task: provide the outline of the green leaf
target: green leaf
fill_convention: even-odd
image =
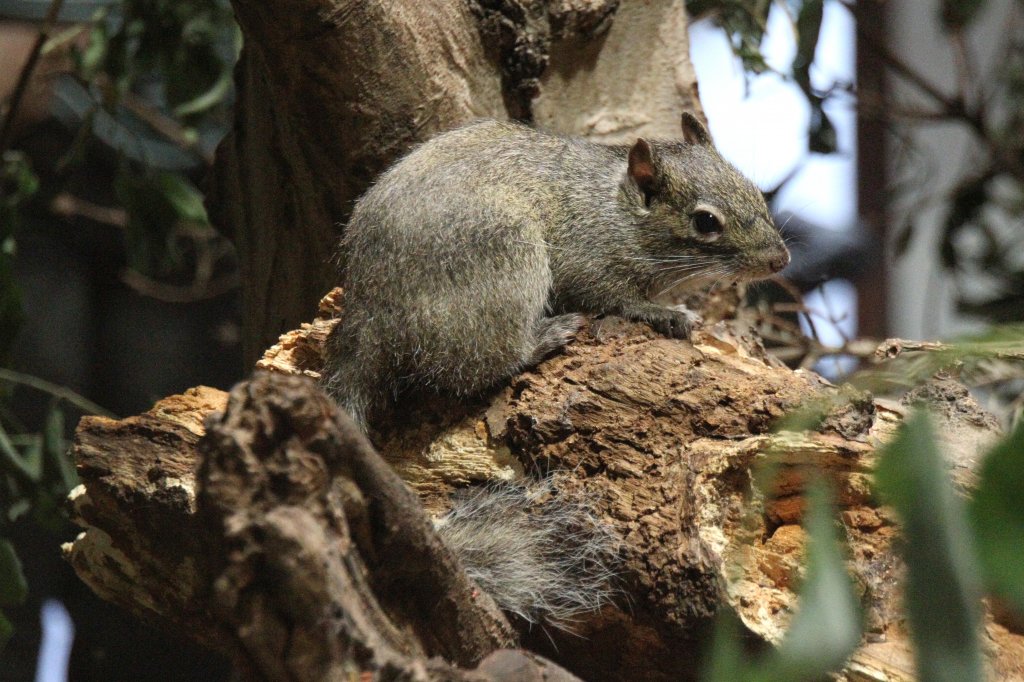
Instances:
[[[788,680],[814,680],[824,678],[827,673],[839,670],[857,647],[861,634],[859,604],[845,565],[844,558],[836,528],[834,511],[825,485],[818,481],[807,490],[808,510],[805,524],[808,535],[806,578],[800,590],[798,609],[782,641],[767,664],[767,679]]]
[[[1021,556],[1024,549],[1024,447],[1024,419],[1009,435],[998,443],[986,457],[981,467],[980,482],[970,505],[970,513],[975,536],[978,546],[978,554],[987,584],[993,592],[1007,601],[1019,614],[1024,615],[1024,561]]]
[[[861,633],[859,604],[847,571],[835,522],[835,516],[826,487],[818,481],[807,489],[808,509],[805,523],[808,535],[807,554],[807,572],[798,596],[799,606],[784,637],[776,649],[754,660],[749,660],[743,655],[738,624],[733,614],[724,611],[718,618],[709,665],[705,678],[714,682],[795,682],[824,679],[830,673],[840,669],[859,644]]]
[[[902,554],[907,566],[905,606],[914,643],[918,678],[932,682],[959,682],[984,679],[978,637],[980,623],[980,591],[976,580],[977,570],[965,512],[949,481],[945,463],[939,452],[929,417],[918,410],[902,425],[895,439],[882,449],[876,472],[876,485],[884,500],[894,508],[902,523]]]
[[[201,92],[195,95],[190,99],[182,102],[174,107],[173,114],[177,117],[184,117],[200,113],[226,100],[233,85],[233,72],[229,69],[225,69],[217,80],[205,92]]]
[[[43,473],[43,454],[42,441],[37,434],[30,434],[24,444],[16,446],[21,456],[21,461],[34,480],[38,481],[42,479]]]
[[[88,39],[85,48],[75,53],[77,68],[85,79],[93,78],[107,59],[110,45],[109,34],[105,17],[95,22],[88,34]]]
[[[0,606],[12,606],[22,603],[27,595],[28,587],[21,565],[13,546],[8,540],[0,538]]]
[[[64,437],[65,417],[59,402],[55,401],[48,412],[45,427],[43,433],[43,447],[47,473],[59,481],[59,494],[65,495],[79,483],[76,471],[68,453],[68,444]]]
[[[207,223],[207,216],[203,201],[203,195],[186,176],[179,173],[162,172],[155,175],[156,185],[163,198],[170,206],[180,220],[203,223]]]
[[[33,485],[38,481],[39,472],[32,469],[25,461],[12,442],[4,429],[0,426],[0,472],[5,472],[11,475],[22,484]]]
[[[707,682],[738,682],[746,679],[748,674],[746,659],[741,644],[740,626],[734,613],[724,609],[717,617],[710,655],[707,668],[701,678]]]
[[[33,196],[38,190],[40,185],[39,180],[32,167],[30,160],[23,152],[16,150],[6,150],[3,155],[2,175],[0,179],[3,186],[3,191],[0,196],[6,206],[14,206],[23,203]],[[0,232],[0,234],[8,234],[5,232]]]
[[[126,165],[115,180],[115,189],[128,214],[126,234],[130,267],[153,277],[163,277],[173,273],[182,265],[183,255],[174,243],[173,234],[181,221],[208,223],[201,193],[183,174],[161,171],[138,174]]]
[[[824,4],[823,0],[805,0],[801,6],[796,20],[797,43],[797,49],[792,66],[794,79],[808,97],[812,96],[809,70],[814,60],[817,45],[822,21]]]

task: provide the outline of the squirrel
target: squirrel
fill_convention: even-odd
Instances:
[[[423,387],[461,396],[479,393],[537,363],[566,344],[581,326],[584,314],[612,314],[647,323],[668,337],[688,339],[694,315],[682,307],[659,304],[658,299],[722,281],[747,281],[771,276],[789,264],[789,254],[759,189],[716,151],[706,127],[690,113],[681,115],[682,142],[638,139],[630,146],[614,146],[542,132],[517,123],[482,120],[443,134],[421,145],[389,168],[355,205],[339,250],[343,263],[344,315],[326,340],[323,385],[365,431],[404,387]],[[577,612],[599,608],[609,593],[596,587],[611,569],[614,543],[576,502],[568,502],[533,520],[526,511],[534,494],[529,486],[495,490],[462,504],[438,524],[439,532],[501,606],[531,622],[548,617],[563,621]],[[563,548],[551,532],[576,527]],[[585,576],[574,587],[551,576]]]
[[[722,280],[755,280],[783,270],[790,257],[759,189],[718,154],[704,125],[689,113],[682,115],[683,142],[637,140],[632,146],[612,146],[544,133],[517,123],[483,120],[443,134],[417,147],[383,174],[355,205],[340,248],[344,265],[345,314],[327,339],[324,386],[364,429],[403,387],[417,385],[456,395],[477,394],[533,365],[568,342],[583,322],[580,314],[612,314],[643,322],[669,337],[688,338],[693,316],[687,311],[655,303],[652,299]]]

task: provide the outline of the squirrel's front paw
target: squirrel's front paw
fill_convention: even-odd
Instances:
[[[677,308],[668,308],[657,306],[652,306],[636,311],[629,311],[626,316],[630,319],[647,323],[659,333],[670,338],[689,339],[692,326],[700,318],[687,309],[681,307]]]

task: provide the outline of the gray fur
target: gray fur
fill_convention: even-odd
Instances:
[[[609,528],[598,521],[591,508],[582,501],[553,496],[549,485],[542,483],[529,486],[515,484],[494,485],[472,491],[457,500],[450,513],[435,523],[443,542],[460,558],[468,575],[506,611],[517,615],[530,623],[540,622],[571,630],[572,621],[583,614],[595,612],[612,601],[616,591],[612,580],[617,572],[619,540]]]
[[[346,263],[344,316],[328,340],[324,384],[362,427],[406,385],[422,386],[457,395],[478,393],[530,366],[568,341],[579,324],[574,313],[615,314],[649,323],[667,336],[687,338],[691,319],[684,313],[651,301],[660,295],[721,281],[754,279],[776,272],[789,258],[759,190],[717,154],[701,124],[691,117],[682,123],[688,142],[638,142],[653,173],[639,184],[626,163],[631,149],[547,134],[511,122],[481,121],[442,135],[420,146],[384,173],[356,205],[341,247]],[[713,244],[701,239],[694,226],[694,212],[709,207],[722,218],[726,230]]]

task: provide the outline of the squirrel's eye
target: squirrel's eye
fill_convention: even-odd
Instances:
[[[713,214],[707,211],[698,211],[693,216],[693,224],[698,234],[707,238],[715,238],[723,232],[723,228],[718,218]]]

